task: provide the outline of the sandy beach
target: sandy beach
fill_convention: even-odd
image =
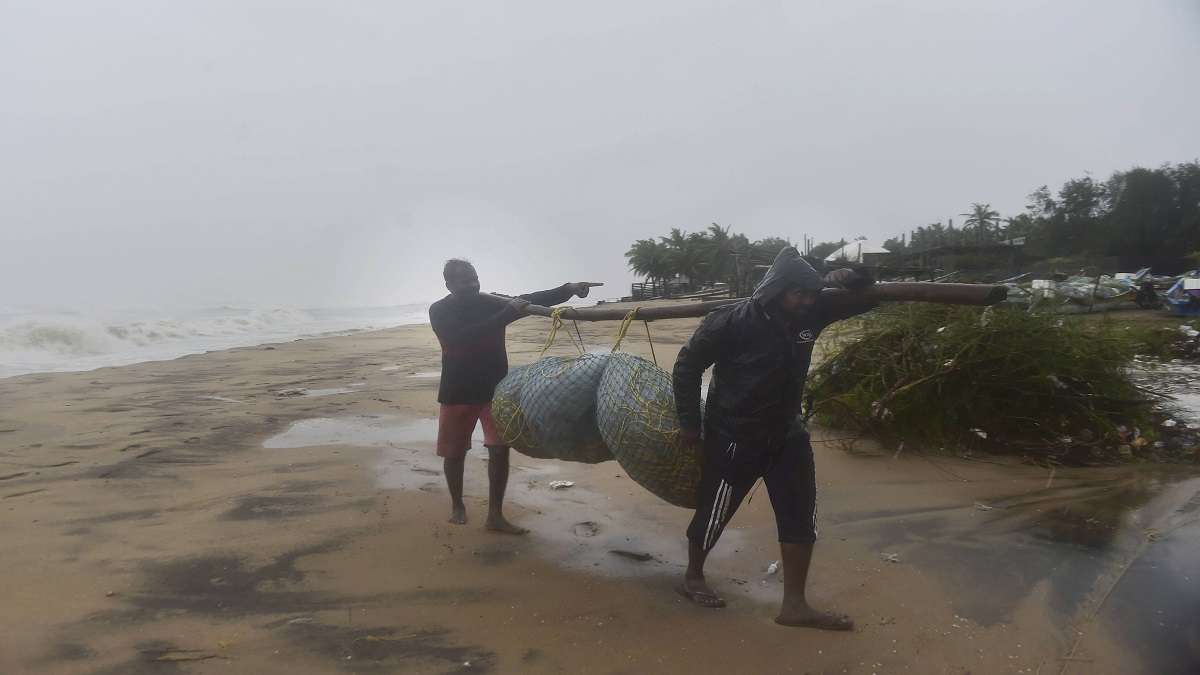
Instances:
[[[532,533],[515,537],[484,532],[485,452],[472,452],[467,467],[468,526],[447,524],[448,502],[434,443],[439,350],[428,325],[246,348],[88,372],[25,375],[0,381],[0,673],[692,673],[1194,673],[1200,658],[1195,578],[1195,510],[1200,507],[1200,480],[1183,473],[1122,469],[1054,472],[1005,460],[972,461],[879,451],[835,431],[816,429],[821,536],[812,572],[812,601],[853,615],[858,627],[848,635],[780,628],[772,622],[783,585],[767,568],[779,556],[769,504],[761,491],[738,514],[710,562],[710,578],[731,603],[725,610],[699,610],[672,590],[685,562],[686,511],[662,503],[624,476],[616,464],[582,465],[515,457],[507,513]],[[540,355],[549,322],[527,318],[508,330],[512,363],[529,363]],[[668,368],[695,321],[655,323],[653,354]],[[588,347],[611,346],[616,325],[580,325]],[[622,349],[650,357],[644,331],[635,326]],[[550,353],[570,354],[573,347],[562,333]],[[571,489],[551,490],[556,479],[575,481]]]

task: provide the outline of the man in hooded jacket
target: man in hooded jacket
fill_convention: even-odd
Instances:
[[[704,607],[723,607],[725,602],[706,584],[703,571],[705,559],[751,487],[761,476],[767,488],[776,519],[784,570],[784,597],[777,624],[849,631],[854,624],[847,616],[815,610],[806,603],[805,586],[817,531],[815,470],[812,449],[800,409],[813,347],[822,329],[834,322],[870,310],[873,302],[833,305],[820,296],[826,285],[858,290],[874,282],[868,277],[849,269],[839,269],[822,278],[792,246],[781,251],[750,299],[711,312],[679,354],[672,377],[682,438],[703,452],[704,459],[696,511],[688,529],[689,565],[679,593]],[[703,371],[715,364],[702,423],[700,393]]]

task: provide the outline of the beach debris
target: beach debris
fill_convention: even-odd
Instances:
[[[778,572],[780,564],[778,560],[770,562],[766,569],[766,575],[769,576],[775,575]]]
[[[585,521],[574,524],[573,531],[576,536],[588,538],[596,536],[599,532],[599,528],[598,524],[592,521]]]
[[[201,661],[220,658],[227,658],[220,655],[200,650],[190,649],[183,649],[166,648],[162,649],[144,649],[139,652],[149,661],[158,662],[178,662]]]
[[[277,391],[276,394],[277,397],[293,397],[306,395],[307,390],[302,388],[290,388]]]
[[[985,512],[994,510],[996,507],[985,504],[981,502],[975,502],[974,507],[976,510]]]
[[[617,549],[609,550],[611,554],[639,562],[647,562],[653,559],[652,554]]]
[[[287,623],[290,625],[314,623],[314,617],[305,617],[299,617],[288,621]]]
[[[899,563],[900,559],[899,554],[893,553],[881,553],[880,556],[883,561],[891,563]]]
[[[1162,426],[1168,428],[1173,428],[1178,424],[1175,420],[1171,419],[1167,419],[1162,422]]]
[[[882,308],[858,325],[862,330],[837,345],[837,352],[811,371],[807,390],[817,424],[870,434],[893,448],[900,439],[929,448],[945,448],[952,452],[978,447],[991,452],[1013,451],[1048,455],[1061,464],[1092,463],[1105,456],[1118,461],[1117,444],[1132,444],[1131,429],[1158,426],[1151,408],[1154,401],[1133,379],[1127,366],[1137,350],[1135,341],[1115,335],[1116,329],[1102,323],[1068,319],[1058,328],[1054,317],[994,307],[985,323],[979,310],[929,305]],[[1093,438],[1083,440],[1082,430],[1091,430]],[[1011,358],[1020,353],[1020,368]]]
[[[570,488],[575,485],[575,481],[565,480],[556,480],[548,482],[550,489],[555,490],[562,490]]]

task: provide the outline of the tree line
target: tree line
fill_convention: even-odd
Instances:
[[[1116,172],[1106,181],[1097,181],[1090,175],[1066,181],[1056,193],[1044,185],[1030,194],[1024,212],[1006,218],[986,203],[973,203],[956,228],[954,218],[920,226],[901,236],[888,239],[882,246],[895,253],[914,253],[942,247],[995,245],[1023,238],[1027,257],[1048,258],[1084,255],[1114,256],[1126,260],[1180,260],[1190,256],[1200,264],[1200,162],[1195,161],[1151,169],[1139,168]],[[653,282],[664,282],[683,276],[696,286],[722,281],[737,289],[753,278],[755,266],[770,263],[780,249],[793,244],[788,238],[770,237],[754,241],[730,228],[715,223],[699,233],[673,228],[667,236],[637,240],[625,254],[632,271]],[[806,241],[802,251],[812,259],[821,260],[848,242],[844,240],[817,243]]]
[[[1056,193],[1044,185],[1031,193],[1023,213],[1004,218],[987,204],[977,203],[966,213],[960,227],[955,228],[953,219],[921,226],[900,237],[887,240],[884,247],[895,252],[918,251],[947,246],[965,246],[995,244],[1025,238],[1025,249],[1030,256],[1050,258],[1083,255],[1111,256],[1132,260],[1168,260],[1200,255],[1200,162],[1195,161],[1151,169],[1141,168],[1115,172],[1108,180],[1100,181],[1089,175],[1066,181]]]

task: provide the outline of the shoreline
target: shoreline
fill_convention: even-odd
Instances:
[[[720,668],[735,672],[1029,672],[1061,665],[1081,626],[1085,633],[1073,671],[1138,672],[1148,664],[1107,617],[1085,621],[1098,593],[1129,551],[1129,518],[1169,522],[1193,485],[1186,479],[1168,487],[1124,469],[1066,470],[1051,478],[1033,467],[879,453],[863,442],[851,453],[817,434],[822,531],[812,574],[812,601],[853,614],[859,629],[845,636],[778,628],[770,621],[781,593],[780,578],[764,571],[778,556],[769,506],[762,491],[742,508],[711,559],[711,578],[732,605],[723,611],[701,611],[675,595],[672,585],[685,559],[682,533],[690,513],[658,501],[624,476],[616,464],[578,465],[514,456],[508,515],[534,531],[518,539],[481,530],[485,489],[482,452],[469,455],[466,490],[471,524],[451,527],[429,420],[435,416],[439,349],[427,326],[410,325],[343,336],[261,345],[86,372],[30,374],[0,380],[0,523],[7,535],[0,545],[7,569],[1,580],[1,672],[118,673],[174,662],[189,672],[345,672],[352,669],[483,672],[691,672]],[[509,359],[518,366],[540,356],[550,322],[530,318],[509,328]],[[694,319],[655,323],[655,354],[667,365],[695,326]],[[580,325],[588,346],[612,345],[616,327]],[[622,349],[650,357],[647,340],[631,331]],[[549,490],[550,476],[576,481],[574,489]],[[263,447],[291,433],[296,447]],[[574,353],[561,339],[549,353]],[[1082,528],[1090,540],[1065,538]],[[611,550],[651,556],[638,561]]]

